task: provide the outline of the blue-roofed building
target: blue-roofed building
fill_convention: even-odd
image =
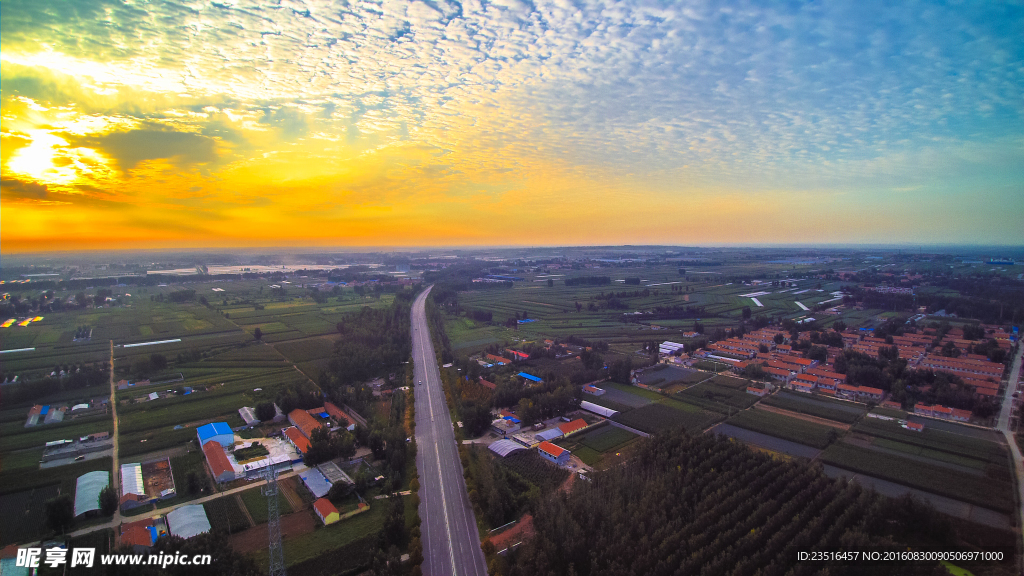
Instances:
[[[50,407],[51,406],[46,405],[42,407],[40,411],[40,415],[44,416],[48,414]]]
[[[524,372],[521,372],[516,375],[530,381],[537,383],[544,382],[541,378],[529,374]]]
[[[215,441],[224,446],[231,446],[234,442],[234,435],[229,425],[225,422],[217,422],[204,425],[198,428],[197,432],[201,446],[210,441]]]

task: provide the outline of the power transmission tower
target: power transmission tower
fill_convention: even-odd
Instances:
[[[277,475],[279,469],[272,463],[267,469],[266,475],[267,483],[262,490],[267,499],[268,511],[269,557],[268,576],[285,576],[286,572],[284,563],[279,511],[277,498],[278,494]]]

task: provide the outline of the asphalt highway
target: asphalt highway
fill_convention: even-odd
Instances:
[[[420,504],[421,532],[424,551],[423,573],[427,576],[486,576],[487,572],[473,511],[467,493],[451,420],[441,384],[440,375],[425,315],[425,302],[431,288],[427,288],[414,302],[411,315],[413,348],[417,454],[416,459],[420,485]]]

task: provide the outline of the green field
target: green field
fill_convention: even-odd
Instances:
[[[581,441],[583,445],[592,449],[598,452],[607,452],[615,449],[626,443],[638,438],[638,436],[627,431],[613,426],[604,426],[604,427],[586,435]]]
[[[234,495],[214,499],[203,504],[213,530],[222,530],[228,533],[237,533],[250,527],[250,523],[241,509]]]
[[[649,433],[655,433],[677,427],[684,427],[689,433],[699,433],[723,417],[721,415],[703,410],[697,407],[674,401],[668,401],[664,403],[653,403],[613,417],[614,420],[632,428]]]
[[[923,449],[929,449],[953,455],[982,460],[1002,466],[1006,466],[1006,448],[999,444],[981,439],[930,428],[926,423],[924,432],[915,432],[904,429],[896,422],[888,422],[875,419],[865,419],[854,427],[853,431],[879,438],[896,441]]]
[[[838,405],[836,401],[821,400],[814,398],[799,397],[783,391],[765,398],[763,403],[780,408],[848,424],[856,422],[865,412],[862,408],[851,403],[845,403],[849,405]]]
[[[752,409],[743,411],[730,418],[727,423],[747,429],[818,448],[825,448],[837,435],[837,431],[833,428],[761,410]]]
[[[843,442],[836,442],[821,454],[821,461],[849,470],[866,474],[1004,512],[1010,512],[1014,509],[1011,477],[1004,463],[1001,472],[983,476],[965,473],[945,467],[902,458],[851,445]]]
[[[256,524],[266,523],[268,519],[268,509],[267,498],[262,492],[262,487],[251,488],[240,493],[241,498],[245,506],[253,520]],[[279,494],[277,499],[279,512],[282,515],[291,513],[293,510],[287,499],[282,495]]]
[[[712,411],[727,414],[733,413],[738,409],[744,409],[756,403],[760,398],[745,391],[750,382],[746,380],[719,375],[708,381],[677,393],[676,398]]]
[[[300,536],[285,539],[283,547],[286,564],[290,567],[338,549],[377,533],[381,528],[387,512],[387,506],[380,503],[373,503],[368,511],[345,520]],[[265,550],[255,554],[257,564],[265,571],[269,563],[268,556]]]

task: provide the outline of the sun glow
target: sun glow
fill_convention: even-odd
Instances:
[[[39,182],[54,184],[67,184],[72,182],[78,177],[77,170],[71,165],[58,166],[54,163],[59,147],[69,146],[67,141],[42,129],[35,129],[27,131],[31,139],[31,144],[17,151],[7,164],[7,169],[15,173],[28,176]]]

